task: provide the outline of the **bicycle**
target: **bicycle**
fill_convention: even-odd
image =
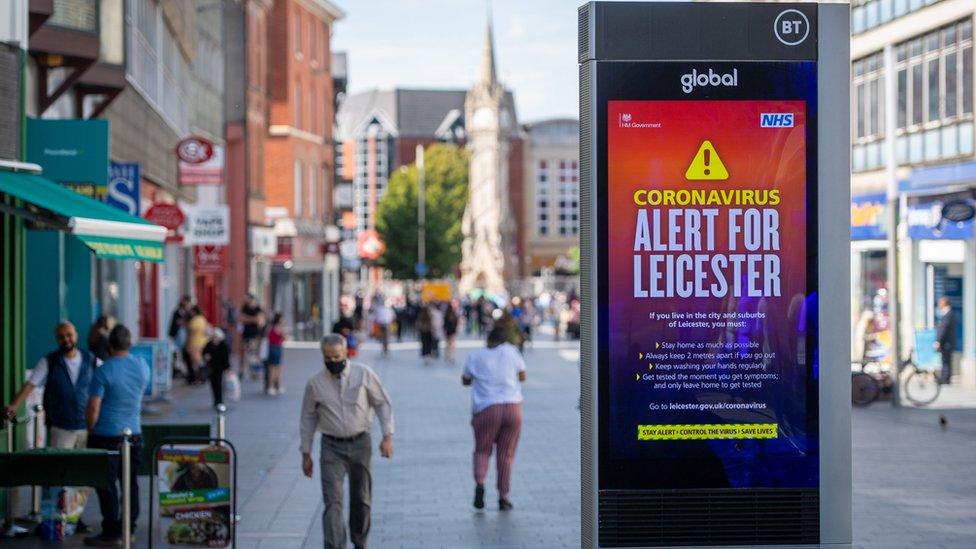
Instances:
[[[903,369],[909,368],[911,372],[905,381],[905,395],[908,400],[919,406],[927,406],[936,400],[940,394],[941,390],[941,384],[933,369],[926,368],[921,370],[910,358],[903,363]]]

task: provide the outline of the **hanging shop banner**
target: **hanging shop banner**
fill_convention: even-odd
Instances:
[[[229,209],[225,204],[216,206],[199,206],[189,209],[184,234],[184,244],[189,245],[215,245],[224,246],[228,245],[230,240]]]
[[[165,541],[157,545],[163,547],[226,547],[231,544],[233,524],[231,515],[232,489],[231,452],[227,447],[206,445],[175,445],[158,448],[155,458],[157,462],[158,502],[159,519],[153,535],[160,531]]]
[[[226,268],[226,247],[214,245],[198,245],[194,247],[194,270],[198,273],[218,273],[223,272]]]
[[[109,170],[109,124],[107,120],[55,119],[29,119],[27,121],[27,161],[40,165],[46,178],[56,181],[86,196],[101,199],[106,195]]]
[[[106,203],[115,207],[135,217],[139,217],[141,212],[140,205],[141,194],[140,189],[140,165],[136,163],[119,163],[111,162],[110,171],[106,194],[104,199]]]
[[[222,181],[224,166],[224,149],[222,145],[211,145],[211,154],[200,162],[191,162],[181,159],[179,162],[179,176],[181,184],[186,185],[220,185]],[[205,158],[202,154],[193,158]]]
[[[817,143],[807,93],[815,89],[816,63],[783,63],[768,69],[756,64],[709,63],[707,67],[652,63],[640,72],[647,80],[677,82],[681,99],[608,100],[607,105],[607,177],[606,256],[608,400],[604,417],[608,443],[603,464],[629,463],[642,481],[660,489],[698,488],[817,487],[819,480],[816,366],[816,269],[809,264],[816,251],[814,218],[815,184],[808,153]],[[698,86],[726,86],[735,89],[735,100],[685,99],[683,91]],[[774,98],[762,90],[771,75],[788,82]]]

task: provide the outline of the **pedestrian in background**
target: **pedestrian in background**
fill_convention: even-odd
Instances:
[[[131,500],[131,526],[134,530],[139,513],[139,488],[136,473],[139,469],[142,446],[141,431],[141,407],[142,397],[150,381],[150,367],[142,360],[129,354],[132,338],[131,333],[124,325],[118,324],[111,330],[109,337],[111,356],[102,366],[96,369],[92,379],[86,413],[89,432],[87,447],[113,451],[118,451],[123,440],[122,433],[125,428],[133,433],[130,465],[132,473],[130,480]],[[122,544],[123,525],[119,499],[122,476],[121,460],[118,456],[110,457],[109,487],[96,489],[102,518],[102,530],[100,534],[85,539],[85,546],[117,546]]]
[[[108,336],[114,323],[109,317],[101,314],[90,327],[87,342],[88,350],[96,356],[99,360],[104,361],[109,357],[110,352],[108,342]]]
[[[46,424],[49,429],[48,447],[74,449],[86,447],[88,434],[85,412],[92,378],[101,362],[93,353],[77,348],[78,334],[73,324],[64,320],[56,326],[54,334],[58,347],[37,362],[20,390],[11,402],[4,408],[4,416],[8,419],[16,418],[17,409],[35,388],[44,388],[43,402]]]
[[[952,310],[950,301],[948,297],[943,296],[938,301],[938,311],[940,315],[937,326],[937,340],[935,344],[935,348],[941,355],[942,369],[940,375],[940,384],[946,384],[950,383],[952,372],[952,365],[953,353],[957,345],[956,322],[955,314]]]
[[[213,396],[213,406],[215,407],[223,403],[223,387],[224,375],[230,368],[229,356],[231,352],[226,340],[224,331],[219,328],[213,328],[211,337],[203,351],[203,358],[207,366],[207,372]]]
[[[418,312],[415,324],[421,345],[421,355],[425,362],[429,362],[433,354],[434,340],[431,314],[429,305],[422,305]]]
[[[522,423],[522,399],[521,384],[526,378],[526,365],[518,349],[506,341],[506,329],[497,326],[489,332],[486,348],[478,350],[468,356],[462,377],[462,384],[472,387],[472,424],[475,440],[473,466],[475,489],[474,507],[481,510],[484,506],[485,489],[484,484],[491,455],[494,449],[496,457],[498,499],[499,509],[503,511],[511,510],[513,506],[509,499],[513,463]]]
[[[251,369],[251,379],[257,379],[260,374],[259,368],[261,363],[260,354],[260,346],[263,333],[265,319],[263,311],[253,294],[247,294],[240,311],[241,332],[242,342],[240,353],[240,374],[243,380],[249,368]]]
[[[439,302],[434,302],[429,305],[431,332],[431,355],[436,358],[440,356],[440,343],[444,338],[444,314],[442,310],[442,304]]]
[[[322,337],[321,348],[325,368],[307,382],[303,399],[300,420],[300,435],[303,473],[311,479],[313,472],[311,449],[316,431],[322,432],[320,462],[322,491],[325,506],[322,519],[326,549],[346,548],[346,531],[343,518],[343,496],[345,477],[349,477],[350,510],[349,515],[349,536],[355,548],[366,548],[370,524],[372,449],[370,431],[374,410],[379,419],[383,435],[379,448],[382,457],[392,458],[394,425],[391,400],[376,374],[367,366],[348,360],[345,338],[337,333]]]
[[[283,323],[283,315],[280,313],[275,313],[268,330],[268,352],[266,361],[266,365],[268,370],[268,380],[266,390],[267,395],[275,395],[284,394],[284,390],[281,386],[281,369],[283,353],[283,346],[285,339]]]
[[[456,343],[458,327],[460,320],[454,303],[448,302],[446,306],[443,323],[444,334],[445,338],[445,360],[449,363],[453,364],[455,360],[456,348]]]
[[[332,328],[333,333],[341,335],[346,341],[347,355],[353,359],[357,355],[358,343],[355,334],[355,320],[347,315],[342,315]]]
[[[389,355],[389,335],[390,325],[394,322],[395,316],[392,308],[387,304],[383,298],[379,297],[374,301],[374,305],[372,313],[374,322],[378,330],[378,339],[380,340],[383,356]]]
[[[198,306],[194,306],[186,327],[187,336],[186,341],[186,354],[188,361],[188,368],[187,383],[195,385],[202,383],[201,368],[203,364],[203,350],[209,339],[208,334],[210,326],[206,318]]]

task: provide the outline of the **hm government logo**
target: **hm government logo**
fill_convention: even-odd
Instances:
[[[634,122],[632,113],[620,113],[618,117],[618,127],[625,128],[661,128],[662,124],[659,122]]]
[[[722,74],[714,72],[710,67],[706,72],[700,72],[696,69],[681,76],[680,81],[682,87],[682,91],[686,94],[691,93],[697,87],[738,87],[738,73],[736,68],[729,73]]]

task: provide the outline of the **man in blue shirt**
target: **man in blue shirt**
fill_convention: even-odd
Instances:
[[[139,468],[142,443],[141,436],[141,404],[142,396],[150,380],[149,366],[142,360],[129,354],[132,333],[120,323],[109,334],[110,357],[94,374],[90,388],[90,395],[87,408],[87,422],[89,430],[88,447],[117,451],[123,440],[122,431],[127,428],[133,433],[131,456],[131,517],[133,530],[139,513],[139,496],[136,472]],[[115,458],[112,462],[110,475],[111,481],[109,489],[97,489],[102,521],[102,533],[85,539],[85,546],[117,546],[122,544],[122,530],[120,500],[120,488],[116,486],[116,478],[121,486],[121,459]]]

